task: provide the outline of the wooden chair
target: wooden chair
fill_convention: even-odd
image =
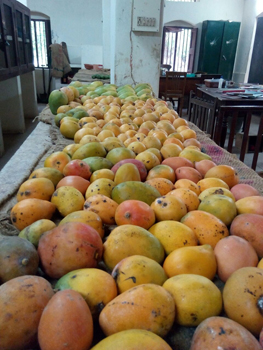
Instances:
[[[160,95],[161,98],[164,98],[165,101],[170,100],[173,104],[174,107],[174,100],[178,101],[177,113],[178,111],[180,118],[182,115],[183,103],[185,90],[186,82],[186,72],[167,71],[166,73],[165,86],[165,90]]]
[[[198,96],[191,90],[190,95],[188,113],[188,120],[192,122],[201,130],[209,134],[212,139],[214,138],[215,129],[216,113],[216,101],[208,101]]]
[[[226,148],[231,153],[233,148],[233,144],[235,136],[236,130],[237,120],[240,114],[244,117],[243,132],[240,154],[239,158],[242,162],[244,161],[248,143],[252,114],[260,115],[259,116],[260,119],[256,136],[256,142],[255,146],[251,169],[255,170],[256,168],[258,157],[261,147],[262,138],[263,130],[263,106],[245,105],[235,106],[221,106],[219,110],[215,128],[216,131],[214,139],[215,142],[222,147],[224,147],[226,142],[227,129],[229,126],[230,132],[228,142]],[[231,120],[230,125],[229,125],[230,118]]]

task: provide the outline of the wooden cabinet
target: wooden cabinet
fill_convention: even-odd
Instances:
[[[31,30],[30,21],[30,10],[26,6],[15,0],[0,0],[0,81],[34,70],[32,50]]]
[[[224,79],[231,80],[232,78],[233,69],[236,53],[237,44],[239,35],[240,23],[232,21],[204,21],[202,27],[202,31],[198,67],[198,71],[204,72],[208,74],[213,74],[217,73],[222,75]]]

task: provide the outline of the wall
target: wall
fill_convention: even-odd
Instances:
[[[156,95],[158,95],[159,87],[160,66],[161,48],[161,42],[162,30],[152,32],[132,31],[132,18],[133,0],[126,0],[125,3],[121,0],[112,0],[111,25],[112,31],[111,42],[112,46],[111,81],[118,85],[133,84],[144,82],[150,83]],[[163,1],[159,0],[160,12],[160,28],[162,28],[162,21]],[[150,0],[146,0],[140,5],[145,9],[149,6]]]
[[[234,69],[233,80],[242,82],[247,81],[252,53],[256,24],[257,17],[263,12],[263,0],[245,0],[244,6],[244,10],[242,19],[242,23],[239,40],[239,45],[237,51],[236,63]]]
[[[198,32],[195,57],[194,70],[195,72],[197,69],[200,43],[202,26],[202,22],[206,20],[229,20],[241,22],[243,15],[244,0],[212,0],[200,0],[200,2],[188,3],[190,2],[176,2],[165,0],[164,14],[163,21],[164,25],[168,23],[172,25],[174,21],[180,21],[187,22],[194,27],[198,28]]]
[[[103,61],[102,54],[102,1],[96,0],[79,0],[76,2],[72,1],[60,0],[52,1],[54,0],[27,0],[27,5],[31,11],[41,12],[50,17],[52,33],[52,42],[62,43],[62,41],[66,42],[68,48],[69,56],[71,63],[81,64],[83,68],[84,63],[99,63]]]

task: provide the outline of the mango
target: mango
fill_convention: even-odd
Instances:
[[[97,213],[91,211],[83,210],[78,210],[80,211],[75,211],[71,213],[66,216],[59,222],[59,226],[65,224],[63,223],[72,222],[81,222],[90,226],[94,228],[99,234],[102,239],[104,236],[104,231],[102,221],[100,217]]]
[[[70,186],[61,186],[54,192],[51,198],[51,203],[56,207],[60,214],[64,217],[73,212],[76,211],[83,209],[84,201],[85,201],[83,196],[81,192],[75,188]]]
[[[108,273],[102,270],[95,268],[84,268],[75,270],[68,273],[61,277],[56,283],[55,288],[59,290],[71,289],[76,291],[80,293],[88,305],[92,314],[93,318],[98,318],[99,315],[103,307],[114,298],[117,296],[117,287],[115,282],[112,276]]]
[[[39,199],[35,198],[30,198],[19,202],[12,207],[11,211],[10,216],[12,224],[19,230],[22,230],[36,221],[42,219],[51,219],[53,215],[56,210],[56,206],[52,203],[46,200]]]
[[[119,295],[106,305],[102,311],[99,318],[99,323],[104,333],[108,336],[121,331],[131,329],[143,329],[148,330],[162,337],[163,337],[168,333],[172,326],[174,321],[176,312],[174,300],[171,294],[161,286],[148,283],[150,284],[143,284],[130,289]]]
[[[98,170],[105,169],[110,169],[113,167],[113,163],[109,160],[105,158],[97,156],[93,156],[93,157],[84,158],[83,161],[84,161],[89,165],[92,172],[94,172]]]
[[[160,337],[152,332],[147,330],[137,329],[130,329],[123,331],[119,332],[105,338],[95,345],[91,350],[123,350],[123,349],[127,350],[131,350],[135,349],[140,350],[172,350],[172,348]]]
[[[41,350],[60,349],[67,347],[70,349],[89,349],[93,339],[93,319],[89,308],[80,294],[72,290],[66,290],[58,292],[53,296],[44,309],[39,323],[38,332],[38,339]]]
[[[213,159],[208,155],[207,154],[200,151],[193,149],[191,149],[187,148],[189,149],[184,149],[184,150],[180,152],[179,157],[182,157],[187,159],[191,161],[192,162],[198,162],[204,159],[211,160]]]
[[[106,154],[106,159],[108,159],[113,164],[115,164],[122,160],[131,158],[135,159],[136,156],[134,152],[124,147],[117,147],[119,148],[115,148],[108,152],[107,156]]]
[[[237,210],[236,205],[232,198],[229,197],[229,196],[217,194],[211,194],[213,195],[206,196],[201,202],[198,208],[198,210],[208,212],[212,214],[222,221],[226,226],[230,225],[234,218],[235,218],[237,214]]]
[[[141,181],[140,173],[136,165],[131,163],[127,163],[122,165],[116,170],[114,181],[116,185],[117,185],[124,182],[131,181]]]
[[[37,249],[39,240],[43,233],[52,229],[57,226],[56,225],[53,221],[46,219],[40,219],[25,228],[20,232],[18,236],[31,242]]]
[[[162,286],[168,277],[167,276],[162,266],[154,260],[144,256],[138,255],[132,255],[120,261],[114,268],[112,272],[112,276],[116,281],[118,288],[118,292],[121,293],[125,292],[125,291],[141,284],[150,283],[156,284]]]
[[[50,200],[51,197],[54,191],[55,191],[55,187],[53,183],[50,179],[44,178],[33,178],[27,180],[20,185],[17,195],[17,201],[19,201],[23,200],[27,198],[37,198],[45,200]]]
[[[99,194],[104,195],[110,198],[111,198],[112,189],[114,188],[115,184],[115,182],[109,179],[105,178],[101,178],[96,180],[90,184],[86,191],[85,196],[86,199],[94,195]]]
[[[28,241],[16,236],[4,236],[0,241],[0,284],[5,283],[13,278],[25,275],[35,275],[37,272],[39,261],[38,253],[33,244]]]
[[[29,179],[40,178],[46,178],[52,181],[55,187],[57,184],[64,176],[62,172],[56,169],[48,167],[42,167],[44,168],[39,168],[35,170],[30,174]]]
[[[34,349],[38,347],[37,342],[37,335],[39,322],[44,308],[54,294],[51,284],[43,277],[26,275],[18,277],[12,279],[0,286],[0,337],[1,341],[0,346],[0,350],[13,349]]]
[[[133,199],[140,200],[150,205],[156,198],[161,197],[161,195],[159,191],[155,188],[148,184],[137,181],[128,181],[121,183],[116,186],[115,187],[112,192],[112,199],[119,204],[126,200]]]
[[[148,231],[140,226],[127,224],[125,225],[118,226],[112,230],[104,244],[104,253],[103,258],[105,263],[107,267],[111,270],[123,259],[129,256],[136,255],[140,255],[145,256],[154,260],[161,264],[164,258],[164,249],[162,245],[158,239]]]
[[[98,142],[91,142],[81,146],[80,148],[75,151],[72,157],[72,159],[84,159],[90,157],[96,157],[94,156],[101,157],[105,157],[107,153],[106,149],[103,146],[103,145]]]
[[[48,101],[49,107],[52,113],[52,114],[56,115],[57,113],[58,108],[63,105],[67,105],[69,101],[67,95],[62,91],[58,90],[54,90],[50,93]]]

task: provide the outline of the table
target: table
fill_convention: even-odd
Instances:
[[[215,79],[220,78],[220,75],[216,74],[199,74],[199,76],[187,76],[186,78],[186,82],[184,98],[184,104],[183,108],[188,108],[190,93],[192,91],[196,91],[198,85],[203,84],[205,78],[206,79],[210,79],[214,78]],[[160,76],[159,85],[159,97],[165,90],[165,84],[166,76]],[[183,77],[182,79],[182,85],[183,83]]]
[[[263,91],[262,93],[262,97],[259,97],[255,99],[245,98],[243,98],[237,95],[230,95],[225,92],[233,90],[242,92],[245,89],[232,89],[226,88],[222,89],[214,88],[209,88],[204,85],[198,84],[197,87],[197,94],[205,99],[213,101],[216,100],[216,107],[217,109],[224,105],[226,106],[235,105],[262,105],[263,107]]]
[[[216,88],[210,88],[203,85],[197,85],[197,95],[206,100],[209,101],[215,102],[215,108],[214,113],[218,115],[221,107],[224,106],[254,106],[258,107],[262,106],[263,111],[263,91],[261,97],[253,98],[244,98],[239,95],[238,94],[240,90],[240,93],[244,92],[244,89],[232,89],[226,88],[222,89]],[[230,116],[225,115],[223,122],[223,131],[219,142],[218,138],[218,134],[215,138],[222,148],[224,146],[224,142],[226,138],[227,129],[228,123],[228,117]],[[243,123],[243,131],[245,126],[245,113],[240,111],[239,116],[239,122],[237,126],[237,132],[241,127]],[[215,128],[217,128],[218,117],[217,120]],[[231,91],[235,91],[235,93],[231,93]],[[211,118],[215,119],[215,115]],[[255,92],[255,90],[251,90],[251,91]]]

